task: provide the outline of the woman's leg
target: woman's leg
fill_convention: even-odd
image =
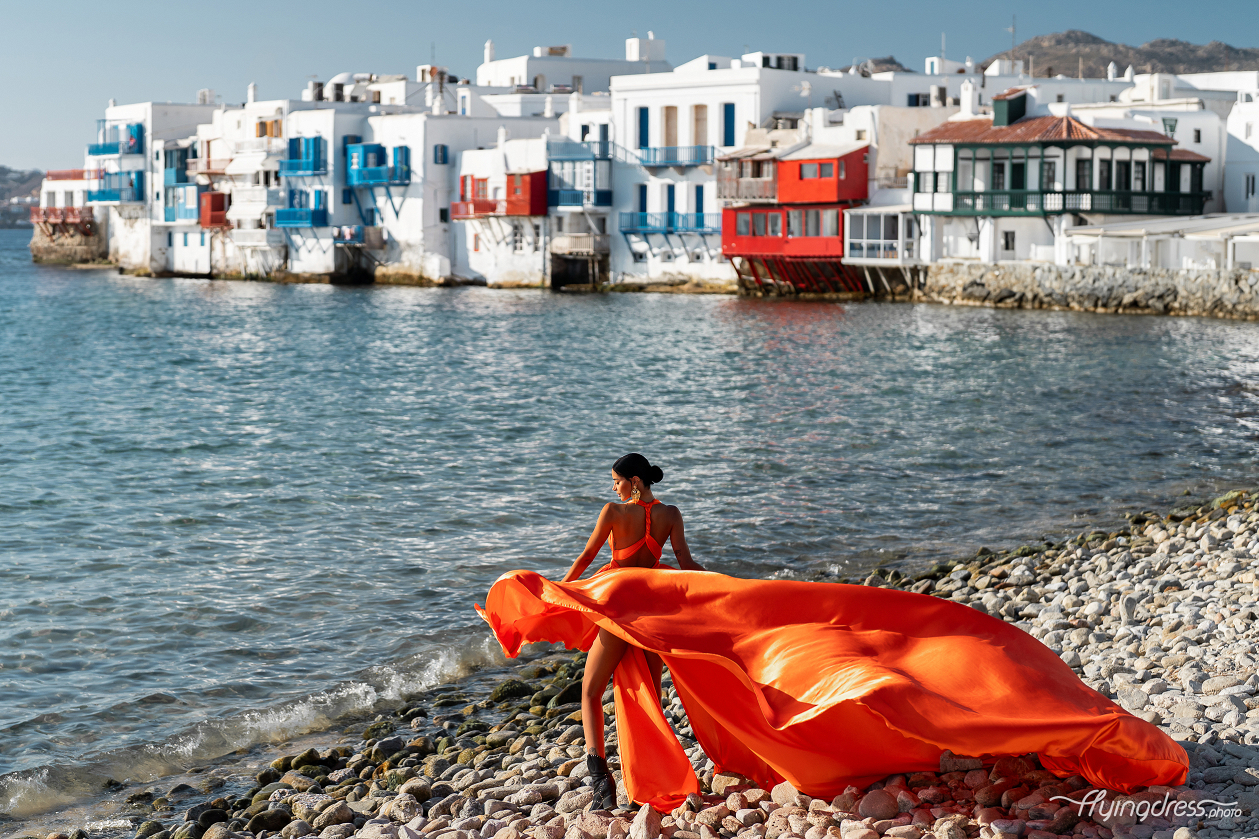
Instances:
[[[627,642],[601,628],[598,636],[592,645],[585,664],[582,692],[582,720],[587,752],[605,758],[604,728],[602,697],[612,673],[628,646]]]
[[[662,699],[662,670],[663,666],[661,657],[654,653],[644,651],[648,667],[652,677],[658,698]]]

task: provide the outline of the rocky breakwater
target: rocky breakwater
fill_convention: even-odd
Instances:
[[[915,299],[942,303],[1009,308],[1036,308],[1138,314],[1196,315],[1238,319],[1259,320],[1259,272],[1246,270],[1166,269],[1132,269],[1120,266],[1062,266],[1040,263],[1005,263],[997,265],[941,262],[930,266]]]
[[[1237,491],[1203,505],[1133,516],[1129,528],[994,553],[983,549],[973,558],[939,565],[913,578],[889,569],[858,582],[947,597],[1014,623],[1051,647],[1094,688],[1178,739],[1191,757],[1187,786],[1146,788],[1128,796],[1093,788],[1080,775],[1059,779],[1041,767],[1034,754],[991,759],[943,754],[937,771],[898,774],[827,800],[809,797],[785,783],[766,790],[737,775],[719,773],[695,739],[678,696],[666,678],[665,712],[701,779],[703,791],[667,815],[632,805],[621,790],[618,810],[595,811],[587,778],[579,701],[583,654],[557,653],[521,668],[478,700],[456,685],[413,698],[393,714],[350,726],[340,744],[284,755],[246,776],[215,770],[193,783],[120,792],[112,821],[136,839],[673,839],[994,839],[1069,836],[1075,839],[1259,837],[1259,679],[1255,675],[1259,515],[1253,495]],[[609,691],[603,708],[610,741],[616,731]],[[88,839],[84,830],[47,839]]]

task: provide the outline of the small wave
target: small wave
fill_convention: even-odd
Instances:
[[[223,718],[203,720],[162,742],[125,747],[87,756],[78,764],[54,764],[0,775],[0,813],[17,818],[27,818],[66,807],[99,795],[111,777],[143,783],[186,771],[189,767],[262,743],[279,743],[327,729],[346,719],[367,717],[392,707],[425,690],[466,677],[479,670],[506,662],[490,636],[456,638],[432,644],[400,661],[369,667],[350,681],[316,693],[283,701],[269,707],[245,711]],[[141,702],[154,705],[152,695]]]

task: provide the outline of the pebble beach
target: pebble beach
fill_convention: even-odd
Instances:
[[[1255,673],[1254,622],[1259,612],[1259,510],[1254,492],[1236,490],[1200,506],[1132,515],[1130,527],[1115,532],[1087,531],[1061,543],[1032,545],[941,564],[912,578],[892,571],[849,582],[906,589],[959,601],[1015,624],[1050,646],[1092,687],[1180,741],[1192,761],[1187,785],[1154,787],[1127,795],[1092,788],[1080,775],[1060,779],[1042,768],[1034,754],[998,758],[943,754],[938,772],[902,773],[823,801],[783,783],[767,790],[740,776],[718,773],[693,736],[680,701],[665,675],[666,712],[701,779],[703,791],[667,815],[633,805],[621,789],[619,810],[594,811],[585,762],[579,695],[584,653],[551,650],[496,677],[446,685],[408,698],[394,711],[307,739],[301,751],[251,752],[154,782],[117,785],[77,829],[18,834],[42,839],[300,839],[757,839],[948,839],[1069,836],[1077,839],[1259,837],[1259,678]],[[610,744],[616,731],[610,690],[603,706]],[[608,761],[619,781],[614,746]]]

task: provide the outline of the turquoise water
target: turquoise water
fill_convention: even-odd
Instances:
[[[612,498],[609,464],[627,450],[643,451],[666,472],[658,496],[683,508],[694,555],[711,569],[742,576],[854,577],[880,563],[913,570],[938,559],[1119,522],[1123,513],[1256,480],[1259,324],[893,304],[834,305],[666,295],[559,296],[527,291],[342,287],[138,278],[30,265],[23,232],[0,230],[0,696],[0,810],[18,815],[61,803],[107,776],[144,778],[260,740],[284,738],[499,659],[470,606],[504,570],[525,566],[558,576],[581,549],[601,505]]]

